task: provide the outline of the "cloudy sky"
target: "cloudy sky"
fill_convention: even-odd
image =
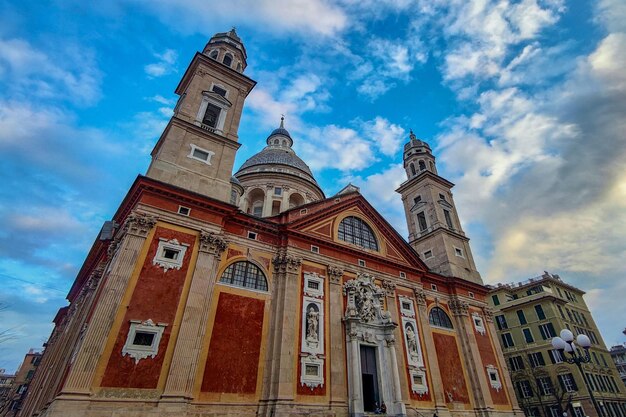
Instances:
[[[59,0],[47,2],[0,1],[0,176],[0,304],[0,331],[7,330],[11,338],[0,343],[0,368],[14,370],[29,347],[40,347],[52,328],[50,324],[103,221],[110,218],[136,176],[148,168],[149,153],[170,116],[176,97],[173,91],[194,53],[203,48],[210,35],[236,27],[249,52],[247,75],[259,82],[246,103],[239,134],[241,143],[235,169],[261,147],[283,112],[298,153],[311,167],[328,196],[350,181],[360,186],[364,195],[406,236],[401,200],[393,190],[402,182],[401,149],[410,129],[434,148],[440,173],[455,183],[455,199],[480,270],[486,283],[519,281],[551,271],[584,290],[607,344],[623,342],[626,310],[626,104],[626,3],[622,0],[247,0],[114,0],[94,6],[79,0]]]

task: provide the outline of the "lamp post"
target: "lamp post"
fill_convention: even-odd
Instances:
[[[559,351],[561,355],[567,363],[574,364],[578,367],[595,409],[598,417],[604,417],[598,405],[582,368],[582,363],[588,363],[592,361],[589,352],[589,347],[592,345],[590,340],[585,334],[579,334],[576,338],[576,343],[574,343],[574,335],[569,329],[563,329],[560,333],[560,337],[554,337],[552,340],[552,346]],[[584,355],[578,350],[576,344],[582,348],[584,349]],[[570,353],[570,358],[565,357],[564,352]]]

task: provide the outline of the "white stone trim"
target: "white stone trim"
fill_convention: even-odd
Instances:
[[[420,367],[424,366],[423,355],[421,351],[421,347],[418,327],[414,318],[406,317],[402,317],[401,320],[403,337],[409,366]],[[413,333],[412,337],[414,340],[410,341],[411,333]]]
[[[212,157],[215,155],[215,152],[202,148],[194,144],[190,144],[190,151],[187,157],[194,160],[202,162],[210,166]],[[201,158],[196,157],[194,154],[195,150],[200,150],[198,151],[204,152],[208,154],[208,158],[206,160]]]
[[[399,297],[400,309],[402,316],[411,317],[415,317],[415,310],[413,302],[414,301],[410,298],[405,296],[400,295]]]
[[[427,384],[426,375],[424,371],[419,369],[409,369],[409,373],[411,377],[411,388],[412,392],[422,395],[428,393],[429,389]],[[421,378],[421,383],[419,382]]]
[[[502,384],[500,378],[499,373],[497,369],[494,365],[488,365],[486,368],[488,374],[488,378],[492,388],[496,389],[498,391],[502,388]]]
[[[304,294],[307,296],[317,298],[323,298],[324,294],[324,277],[317,274],[309,272],[304,272]],[[309,283],[317,283],[317,289],[309,287]]]
[[[301,352],[312,354],[324,354],[324,319],[323,300],[307,296],[303,296],[303,300],[302,311]],[[316,338],[309,335],[309,320],[316,320],[317,320]],[[313,313],[314,317],[308,317]]]
[[[155,324],[151,319],[142,322],[138,320],[130,320],[130,326],[126,341],[122,349],[122,356],[129,355],[137,362],[142,359],[153,358],[158,354],[159,346],[161,338],[167,324],[163,323],[159,323]],[[151,346],[136,345],[133,343],[137,332],[149,333],[154,334]]]
[[[312,389],[316,387],[324,385],[324,359],[318,357],[314,355],[308,356],[302,356],[300,361],[301,365],[301,372],[300,381],[301,385],[306,386]],[[316,368],[317,372],[315,375],[311,374],[307,375],[307,365],[309,369]]]
[[[462,258],[466,258],[465,257],[463,249],[455,246],[453,246],[455,254],[455,256]],[[460,251],[461,254],[460,255],[456,252],[459,251]]]
[[[218,133],[223,133],[223,129],[227,112],[231,106],[231,103],[224,97],[212,91],[203,91],[202,93],[203,97],[196,118],[195,124],[202,127],[202,121],[206,112],[209,103],[213,104],[221,109],[215,128],[209,128]]]
[[[471,315],[473,324],[476,331],[482,335],[486,335],[486,329],[484,325],[484,321],[482,317],[479,313],[475,312],[474,311]]]
[[[153,265],[157,265],[163,268],[166,273],[170,269],[174,269],[179,270],[182,265],[186,251],[189,245],[179,243],[177,239],[168,240],[160,237],[156,253],[152,263]],[[169,258],[165,256],[167,250],[172,250],[177,252],[176,258]]]

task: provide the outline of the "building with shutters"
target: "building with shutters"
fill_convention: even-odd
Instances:
[[[564,410],[577,417],[598,416],[584,380],[576,365],[567,363],[559,352],[553,349],[551,343],[553,337],[558,336],[562,329],[568,329],[576,335],[583,334],[588,336],[592,344],[589,350],[591,362],[582,365],[586,379],[597,401],[602,417],[626,417],[626,390],[620,380],[620,376],[583,297],[585,292],[566,283],[558,275],[545,272],[543,275],[518,284],[490,286],[488,300],[495,313],[494,319],[502,350],[507,361],[520,406],[529,417],[561,417]]]
[[[520,415],[486,298],[487,292],[473,261],[469,241],[460,224],[449,181],[438,175],[435,158],[428,144],[411,133],[403,152],[407,178],[397,190],[405,207],[410,233],[407,243],[350,183],[335,195],[326,196],[306,163],[293,150],[294,139],[282,121],[267,137],[266,147],[233,171],[235,154],[241,143],[237,133],[244,102],[256,82],[244,75],[248,55],[235,30],[213,36],[202,52],[196,53],[175,91],[180,97],[173,115],[154,148],[147,174],[138,176],[115,213],[93,245],[68,295],[69,306],[61,308],[21,416],[75,417],[150,416],[365,416],[383,405],[391,416],[504,417]]]

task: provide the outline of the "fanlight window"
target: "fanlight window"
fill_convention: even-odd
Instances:
[[[353,216],[349,216],[342,220],[339,226],[338,233],[338,237],[339,239],[362,247],[368,249],[378,250],[378,244],[372,229],[362,220]]]
[[[431,311],[429,315],[429,320],[430,324],[436,326],[449,329],[454,329],[451,321],[447,314],[444,311],[444,310],[438,307],[434,307]]]
[[[257,266],[250,262],[244,261],[236,262],[227,267],[220,279],[221,283],[229,284],[234,286],[258,290],[267,291],[268,289],[267,281],[264,274]]]

